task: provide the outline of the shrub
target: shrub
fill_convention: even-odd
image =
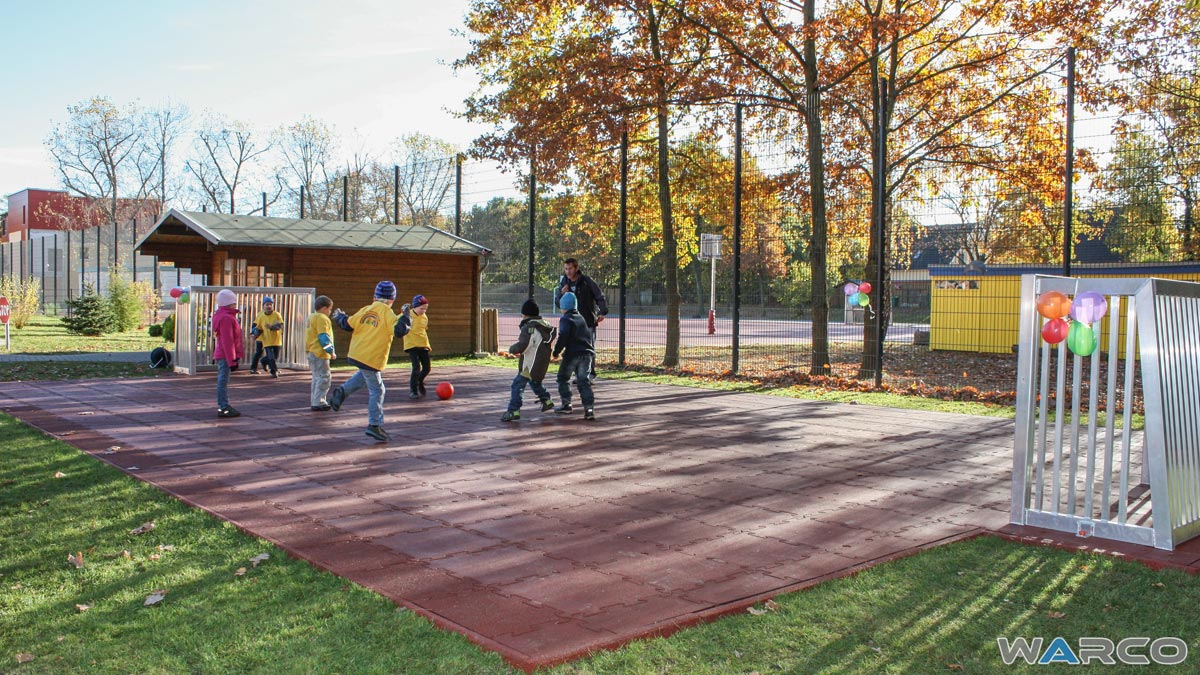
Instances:
[[[162,336],[165,341],[170,342],[175,342],[175,315],[171,313],[164,321],[162,325]]]
[[[149,336],[154,337],[163,337],[163,324],[153,324],[148,327],[148,332]]]
[[[40,302],[40,280],[35,278],[25,279],[14,276],[6,276],[0,279],[0,296],[7,297],[10,303],[10,324],[16,329],[21,329],[28,323],[30,319],[38,314]]]
[[[134,290],[142,304],[143,310],[143,314],[141,326],[148,326],[153,324],[157,321],[158,313],[162,305],[162,300],[161,293],[154,287],[153,283],[146,281],[138,281],[132,285]]]
[[[83,294],[78,298],[67,302],[71,316],[61,319],[69,332],[83,335],[96,336],[116,330],[117,320],[107,299],[97,294],[91,284],[85,284]]]
[[[138,327],[143,318],[144,310],[142,301],[135,286],[122,276],[114,274],[110,280],[108,299],[115,322],[115,330],[122,332],[132,330]]]

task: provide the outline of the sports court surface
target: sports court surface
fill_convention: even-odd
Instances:
[[[386,425],[394,441],[382,446],[365,438],[365,391],[337,413],[309,412],[307,374],[283,374],[278,381],[236,373],[229,397],[244,417],[217,421],[211,377],[16,383],[0,384],[0,408],[303,558],[396,600],[529,670],[744,608],[756,601],[949,540],[1003,527],[1007,519],[1013,424],[1006,420],[617,381],[597,382],[597,423],[525,410],[521,424],[500,423],[513,370],[493,368],[435,369],[431,381],[450,380],[458,391],[452,401],[406,399],[407,369],[391,371]]]

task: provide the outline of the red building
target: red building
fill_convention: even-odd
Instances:
[[[0,242],[4,243],[28,240],[33,232],[44,231],[86,230],[104,224],[109,220],[108,205],[92,198],[72,196],[65,191],[28,188],[8,196],[8,213],[0,233]],[[158,200],[117,199],[118,221],[136,218],[151,221],[156,220],[161,209]]]

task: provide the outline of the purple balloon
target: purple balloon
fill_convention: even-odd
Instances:
[[[1094,324],[1104,317],[1108,308],[1107,300],[1102,294],[1092,291],[1086,291],[1075,296],[1070,309],[1070,314],[1073,319],[1084,324]]]
[[[844,287],[844,292],[846,296],[852,296],[858,293],[859,289],[858,285],[852,282],[848,282]]]

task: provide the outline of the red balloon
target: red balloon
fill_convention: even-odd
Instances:
[[[868,282],[864,282],[859,285],[859,291],[865,294],[869,294],[872,289],[872,285]]]
[[[180,297],[183,292],[182,288],[178,287],[174,287],[170,290],[169,294],[171,297],[176,299]]]
[[[1045,341],[1050,344],[1058,344],[1067,338],[1070,331],[1070,325],[1065,319],[1057,318],[1045,323],[1042,330],[1042,335]]]
[[[439,399],[444,400],[452,398],[454,394],[454,388],[450,382],[442,382],[437,385],[435,392]]]

